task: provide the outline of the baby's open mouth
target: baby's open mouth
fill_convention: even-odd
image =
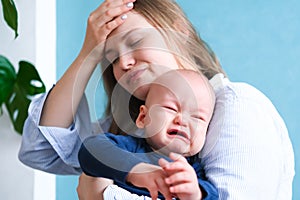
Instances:
[[[183,131],[174,129],[169,130],[167,133],[169,134],[167,135],[174,136],[178,136],[182,137],[187,140],[189,140],[189,137],[187,133]]]

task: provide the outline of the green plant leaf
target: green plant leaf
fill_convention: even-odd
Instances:
[[[5,56],[0,55],[0,114],[2,114],[2,104],[6,101],[7,101],[13,90],[14,85],[16,80],[16,74],[15,70],[13,66]]]
[[[13,29],[15,33],[15,38],[19,37],[18,36],[18,13],[15,5],[13,0],[1,0],[2,4],[4,20],[5,20],[9,27]]]
[[[28,115],[28,108],[32,98],[37,94],[45,92],[45,86],[40,77],[37,71],[34,66],[30,63],[25,61],[19,61],[19,69],[13,91],[9,99],[5,102],[10,118],[13,123],[14,128],[18,133],[22,134],[23,126],[26,119]]]

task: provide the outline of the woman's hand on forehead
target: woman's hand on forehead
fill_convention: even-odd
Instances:
[[[85,38],[83,46],[81,52],[82,56],[92,58],[93,61],[97,63],[100,62],[103,57],[104,44],[108,36],[112,31],[118,27],[125,21],[127,17],[127,13],[133,8],[133,4],[136,0],[106,0],[95,10],[91,13],[88,19],[87,29]]]

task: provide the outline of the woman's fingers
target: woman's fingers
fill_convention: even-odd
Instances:
[[[113,19],[123,14],[124,14],[133,8],[133,4],[135,0],[128,0],[124,1],[118,0],[119,1],[114,0],[116,1],[106,1],[102,3],[97,9],[90,14],[90,20],[96,22],[98,26],[101,26],[107,23]]]
[[[99,62],[103,57],[104,44],[109,34],[115,29],[123,23],[126,18],[124,15],[133,8],[133,2],[136,0],[112,0],[110,1],[106,0],[94,11],[90,15],[88,19],[88,23],[86,33],[84,44],[81,50],[81,57],[87,57],[95,64]]]
[[[120,18],[133,8],[133,3],[131,7],[129,7],[125,6],[125,5],[107,10],[107,11],[96,19],[97,20],[97,24],[99,27],[104,25],[113,20],[117,18]]]
[[[158,192],[156,191],[150,191],[150,195],[152,200],[157,200],[158,196]]]
[[[149,191],[151,198],[156,200],[158,197],[158,191],[164,196],[166,200],[171,200],[172,198],[172,194],[170,193],[169,186],[165,183],[164,178],[164,176],[158,176],[160,177],[156,177],[155,181],[147,187],[148,191]]]
[[[109,33],[110,33],[119,26],[123,23],[126,18],[126,15],[122,15],[124,16],[121,16],[105,24],[104,29],[103,27],[103,31],[102,29],[104,35],[109,35]]]
[[[96,10],[91,13],[88,19],[88,23],[90,26],[94,26],[100,28],[104,27],[102,26],[108,23],[114,19],[119,17],[129,11],[133,8],[133,2],[136,0],[116,0],[114,1],[106,1],[101,4]]]
[[[161,178],[156,179],[156,184],[160,193],[166,198],[164,199],[172,199],[172,194],[170,192],[169,187],[165,182],[163,178],[165,177],[161,177]]]
[[[113,30],[123,23],[126,18],[125,14],[133,8],[133,0],[129,2],[124,0],[126,2],[125,3],[120,0],[116,1],[112,1],[114,2],[106,1],[99,7],[93,12],[91,14],[89,17],[88,21],[88,25],[92,31],[93,31],[95,36],[99,38],[96,41],[101,42],[106,39],[108,34]]]

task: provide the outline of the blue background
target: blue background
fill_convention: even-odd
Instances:
[[[208,1],[196,0],[177,0],[199,32],[201,36],[212,48],[218,56],[223,67],[232,81],[241,81],[249,83],[253,85],[266,94],[272,101],[287,124],[294,149],[296,161],[296,175],[294,180],[293,195],[293,200],[300,199],[300,190],[295,189],[300,187],[300,136],[296,133],[300,128],[299,121],[300,107],[297,103],[300,97],[300,91],[298,87],[297,80],[300,74],[299,60],[300,56],[300,1],[296,0],[268,0],[264,1],[258,0],[226,0],[212,0]],[[87,19],[89,15],[102,1],[96,0],[65,0],[61,1],[57,1],[57,78],[58,80],[75,58],[79,51],[84,39]],[[57,176],[57,200],[77,199],[76,189],[78,182],[78,176]],[[105,97],[98,97],[100,100]]]

